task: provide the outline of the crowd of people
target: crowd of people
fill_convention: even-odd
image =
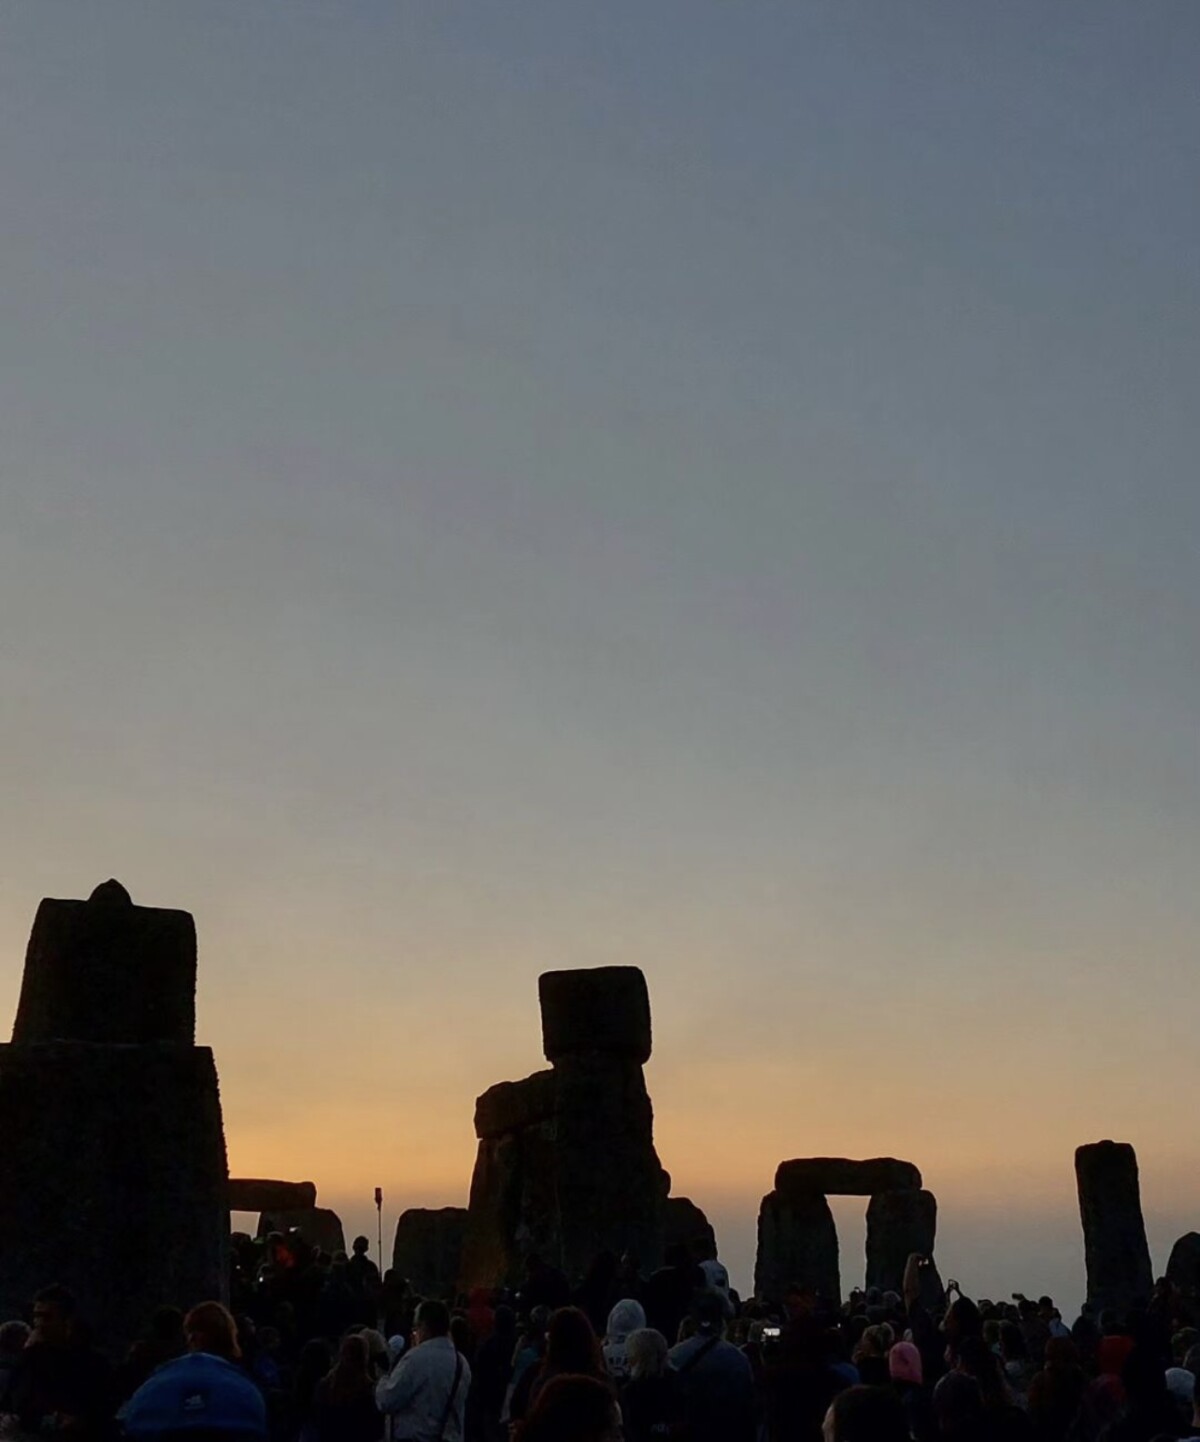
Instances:
[[[0,1437],[209,1442],[697,1442],[1175,1442],[1200,1442],[1200,1331],[1193,1303],[1161,1281],[1144,1309],[1081,1316],[1068,1328],[1050,1299],[972,1300],[952,1281],[933,1305],[923,1258],[911,1257],[900,1292],[856,1291],[840,1306],[795,1287],[776,1305],[739,1299],[716,1256],[674,1247],[662,1267],[643,1277],[634,1258],[601,1254],[578,1286],[534,1255],[519,1288],[476,1291],[453,1300],[420,1296],[394,1271],[381,1276],[360,1237],[350,1255],[322,1255],[296,1234],[235,1239],[230,1309],[213,1300],[182,1312],[161,1308],[120,1362],[105,1355],[103,1319],[82,1317],[67,1289],[52,1285],[33,1298],[30,1317],[0,1325]]]

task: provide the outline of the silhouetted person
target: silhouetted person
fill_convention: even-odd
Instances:
[[[1086,1377],[1078,1362],[1076,1348],[1070,1338],[1052,1336],[1046,1344],[1045,1365],[1031,1380],[1028,1396],[1028,1410],[1037,1442],[1063,1442],[1080,1408],[1080,1403],[1086,1384]]]
[[[629,1370],[629,1379],[620,1391],[620,1402],[624,1423],[626,1442],[657,1442],[681,1435],[684,1418],[683,1384],[669,1363],[667,1340],[656,1330],[645,1328],[633,1332],[626,1338],[626,1354]]]
[[[367,1342],[362,1335],[355,1333],[342,1338],[337,1361],[315,1390],[312,1418],[314,1425],[311,1434],[314,1442],[377,1442],[383,1435],[383,1418],[375,1401],[375,1384],[370,1371]]]
[[[548,1384],[530,1415],[515,1431],[516,1442],[621,1442],[621,1418],[615,1399],[606,1385],[597,1378],[581,1375],[563,1374]]]
[[[1174,1438],[1181,1434],[1178,1417],[1168,1391],[1161,1361],[1150,1349],[1135,1346],[1126,1359],[1122,1371],[1122,1379],[1126,1396],[1124,1415],[1101,1433],[1102,1442],[1155,1442],[1159,1437]]]
[[[664,1266],[651,1275],[645,1287],[642,1298],[648,1325],[662,1333],[671,1345],[678,1339],[680,1324],[688,1314],[696,1293],[706,1286],[706,1278],[685,1244],[676,1244],[666,1250]]]
[[[388,1377],[378,1384],[375,1398],[381,1411],[392,1418],[392,1436],[405,1442],[462,1442],[467,1395],[471,1384],[471,1369],[450,1338],[450,1314],[444,1303],[428,1299],[420,1304],[416,1315],[412,1347],[406,1350]]]
[[[888,1387],[859,1386],[846,1389],[835,1397],[828,1409],[823,1426],[824,1442],[909,1442],[909,1431],[903,1408],[898,1397]]]
[[[570,1304],[570,1288],[562,1272],[545,1262],[539,1254],[531,1252],[526,1261],[526,1276],[520,1291],[520,1301],[523,1309],[527,1311],[542,1305],[549,1307],[552,1311]]]
[[[157,1442],[253,1442],[267,1435],[266,1405],[261,1392],[241,1368],[236,1326],[232,1315],[219,1302],[203,1302],[184,1318],[184,1331],[189,1351],[156,1371],[130,1399],[124,1411],[123,1426],[126,1436]]]
[[[694,1309],[695,1332],[691,1338],[675,1346],[668,1355],[682,1387],[688,1442],[751,1442],[755,1432],[755,1403],[752,1366],[740,1350],[723,1339],[723,1316],[720,1301],[711,1295],[701,1295]]]
[[[500,1420],[509,1383],[512,1377],[514,1354],[517,1342],[516,1316],[511,1307],[501,1305],[495,1308],[492,1334],[477,1347],[472,1366],[472,1382],[467,1404],[466,1430],[469,1442],[503,1442],[507,1435],[507,1427],[502,1425]]]
[[[510,1414],[513,1420],[519,1420],[530,1414],[540,1392],[556,1377],[566,1375],[584,1375],[607,1381],[600,1346],[585,1312],[575,1307],[563,1307],[552,1314],[546,1336],[545,1355],[539,1365],[526,1371],[515,1388],[510,1404]]]
[[[367,1326],[374,1327],[378,1319],[378,1306],[382,1288],[382,1281],[379,1268],[369,1257],[369,1240],[361,1235],[353,1239],[352,1254],[345,1267],[349,1284],[358,1302],[356,1319]]]
[[[89,1441],[107,1437],[115,1406],[112,1371],[107,1361],[83,1341],[73,1295],[64,1287],[51,1285],[33,1298],[33,1330],[9,1377],[7,1395],[0,1405],[0,1412],[15,1414],[26,1431],[35,1433],[71,1429],[71,1436]]]

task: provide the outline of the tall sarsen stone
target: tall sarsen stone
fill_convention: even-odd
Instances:
[[[1107,1140],[1079,1147],[1074,1158],[1085,1249],[1088,1305],[1094,1309],[1113,1308],[1123,1312],[1150,1299],[1153,1283],[1152,1267],[1141,1206],[1138,1167],[1132,1145]]]
[[[69,1286],[89,1314],[104,1322],[103,1339],[118,1352],[142,1330],[155,1307],[223,1297],[227,1287],[229,1192],[218,1083],[211,1051],[194,1046],[195,928],[188,913],[135,906],[120,884],[108,881],[85,902],[45,900],[38,909],[29,946],[13,1041],[0,1050],[0,1315],[22,1315],[35,1291],[55,1281]]]
[[[491,1088],[477,1100],[475,1121],[479,1141],[463,1249],[462,1280],[467,1286],[518,1282],[526,1255],[535,1252],[574,1278],[582,1275],[600,1250],[635,1253],[644,1267],[654,1268],[662,1255],[668,1178],[659,1163],[653,1143],[653,1116],[642,1068],[651,1048],[649,999],[643,975],[636,967],[606,967],[588,970],[550,972],[539,979],[544,1049],[553,1069]]]

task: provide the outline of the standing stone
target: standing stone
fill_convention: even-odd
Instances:
[[[462,1268],[464,1286],[519,1282],[525,1257],[533,1251],[574,1279],[582,1276],[600,1250],[632,1251],[645,1269],[657,1266],[662,1255],[668,1178],[654,1153],[652,1109],[641,1068],[652,1046],[649,1005],[644,977],[636,967],[607,967],[588,970],[550,972],[539,978],[544,1050],[553,1070],[489,1089],[476,1104],[476,1124],[479,1146],[472,1182]]]
[[[85,1316],[102,1323],[103,1342],[122,1353],[158,1305],[185,1306],[226,1295],[229,1222],[227,1167],[217,1077],[210,1049],[194,1046],[195,931],[190,915],[134,906],[118,883],[105,883],[87,902],[46,900],[39,909],[31,937],[13,1042],[0,1047],[0,1316],[23,1315],[35,1290],[57,1281],[75,1292]]]
[[[402,1276],[408,1279],[418,1294],[452,1302],[457,1291],[468,1212],[464,1208],[447,1207],[439,1209],[407,1209],[397,1220],[391,1266]]]
[[[665,1228],[664,1245],[667,1250],[675,1246],[686,1246],[693,1258],[700,1260],[715,1259],[718,1255],[714,1229],[702,1209],[687,1197],[668,1197],[665,1206]]]
[[[593,1053],[559,1058],[556,1067],[559,1083],[555,1146],[560,1266],[568,1277],[583,1277],[601,1249],[657,1262],[663,1251],[665,1205],[669,1183],[654,1149],[652,1108],[640,1063]]]
[[[755,1275],[755,1296],[760,1302],[781,1303],[787,1291],[794,1287],[813,1292],[835,1305],[840,1303],[839,1247],[835,1222],[825,1196],[819,1193],[785,1193],[774,1191],[763,1198],[758,1219],[758,1244]]]
[[[1154,1280],[1141,1207],[1137,1160],[1132,1145],[1107,1140],[1079,1147],[1074,1157],[1084,1238],[1088,1305],[1093,1310],[1113,1308],[1122,1313],[1149,1300]]]
[[[872,1196],[867,1211],[866,1266],[866,1286],[901,1293],[908,1258],[913,1252],[932,1259],[936,1235],[937,1207],[934,1195],[930,1191],[905,1189],[881,1192]],[[944,1303],[944,1291],[935,1266],[922,1268],[922,1302],[927,1308],[936,1309]]]
[[[1169,1283],[1176,1288],[1189,1300],[1194,1302],[1200,1298],[1200,1233],[1189,1232],[1178,1239],[1172,1249],[1165,1274]]]
[[[309,1246],[332,1256],[347,1251],[343,1224],[335,1210],[314,1206],[291,1209],[276,1209],[264,1212],[259,1219],[256,1235],[261,1238],[275,1231],[284,1235],[295,1230]]]

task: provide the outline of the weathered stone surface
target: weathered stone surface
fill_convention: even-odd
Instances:
[[[606,1249],[619,1255],[627,1251],[654,1264],[663,1252],[666,1195],[669,1183],[654,1149],[652,1108],[640,1063],[600,1054],[562,1056],[557,1062],[558,1104],[554,1152],[561,1267],[569,1277],[584,1275],[599,1250]]]
[[[546,972],[539,979],[544,1055],[553,1063],[565,1057],[599,1051],[644,1065],[651,1055],[651,1023],[648,993],[644,976],[637,967],[615,966]]]
[[[937,1203],[930,1191],[898,1190],[878,1193],[871,1198],[867,1211],[866,1266],[866,1286],[901,1293],[907,1260],[911,1252],[932,1258],[936,1239]],[[944,1292],[935,1265],[922,1269],[922,1301],[928,1307],[940,1307],[944,1299]]]
[[[664,1249],[680,1245],[687,1246],[693,1257],[700,1261],[718,1257],[715,1233],[703,1210],[687,1197],[668,1197],[665,1204],[664,1231]]]
[[[542,1070],[518,1082],[502,1082],[490,1088],[476,1099],[475,1130],[478,1138],[495,1137],[546,1121],[554,1116],[557,1095],[555,1073],[551,1070]]]
[[[644,976],[634,967],[545,973],[539,980],[545,1050],[554,1070],[491,1089],[477,1101],[476,1128],[480,1141],[472,1184],[461,1272],[464,1285],[496,1285],[519,1281],[525,1257],[533,1250],[571,1277],[581,1277],[600,1250],[633,1251],[645,1267],[657,1266],[662,1255],[669,1176],[660,1167],[653,1143],[653,1116],[641,1066],[650,1053],[650,1015]]]
[[[838,1158],[808,1158],[781,1162],[775,1175],[775,1191],[792,1195],[818,1194],[825,1195],[856,1195],[871,1196],[877,1193],[902,1190],[919,1190],[922,1184],[921,1171],[912,1163],[891,1158],[879,1158],[861,1161]]]
[[[1107,1140],[1079,1147],[1074,1158],[1084,1239],[1088,1305],[1093,1309],[1112,1308],[1122,1311],[1149,1300],[1153,1284],[1151,1262],[1141,1207],[1137,1160],[1132,1145]]]
[[[120,884],[110,881],[97,888],[87,901],[45,899],[39,907],[28,946],[23,980],[12,1040],[19,1044],[68,1040],[123,1044],[169,1041],[192,1045],[195,1027],[196,940],[193,917],[182,911],[134,906]]]
[[[466,1208],[447,1207],[439,1209],[409,1209],[402,1213],[397,1222],[391,1264],[402,1276],[407,1277],[418,1295],[452,1301],[457,1292],[468,1213]]]
[[[1165,1274],[1168,1281],[1190,1299],[1200,1297],[1200,1233],[1189,1232],[1178,1239],[1172,1249]]]
[[[226,1159],[216,1072],[210,1050],[166,1043],[133,1046],[56,1042],[0,1046],[0,1136],[4,1153],[0,1177],[0,1317],[23,1316],[35,1291],[55,1281],[67,1286],[78,1296],[84,1315],[100,1324],[99,1338],[119,1352],[141,1332],[156,1306],[185,1306],[226,1295],[229,1224]]]
[[[515,1132],[480,1140],[471,1185],[461,1270],[463,1287],[515,1285],[522,1279],[524,1258],[532,1251],[555,1263],[560,1256],[558,1200],[556,1195],[555,1124],[553,1120]]]
[[[302,1210],[316,1207],[316,1185],[310,1181],[298,1182],[237,1178],[228,1182],[228,1203],[230,1211],[251,1212]]]
[[[257,1230],[259,1238],[275,1231],[285,1234],[296,1229],[309,1245],[332,1255],[347,1250],[342,1222],[336,1212],[330,1209],[314,1206],[305,1208],[273,1210],[260,1215]]]
[[[835,1221],[824,1195],[812,1193],[789,1195],[776,1191],[763,1198],[758,1219],[758,1246],[755,1273],[755,1296],[761,1301],[779,1304],[790,1287],[796,1286],[813,1292],[835,1304],[840,1303],[839,1249]]]

